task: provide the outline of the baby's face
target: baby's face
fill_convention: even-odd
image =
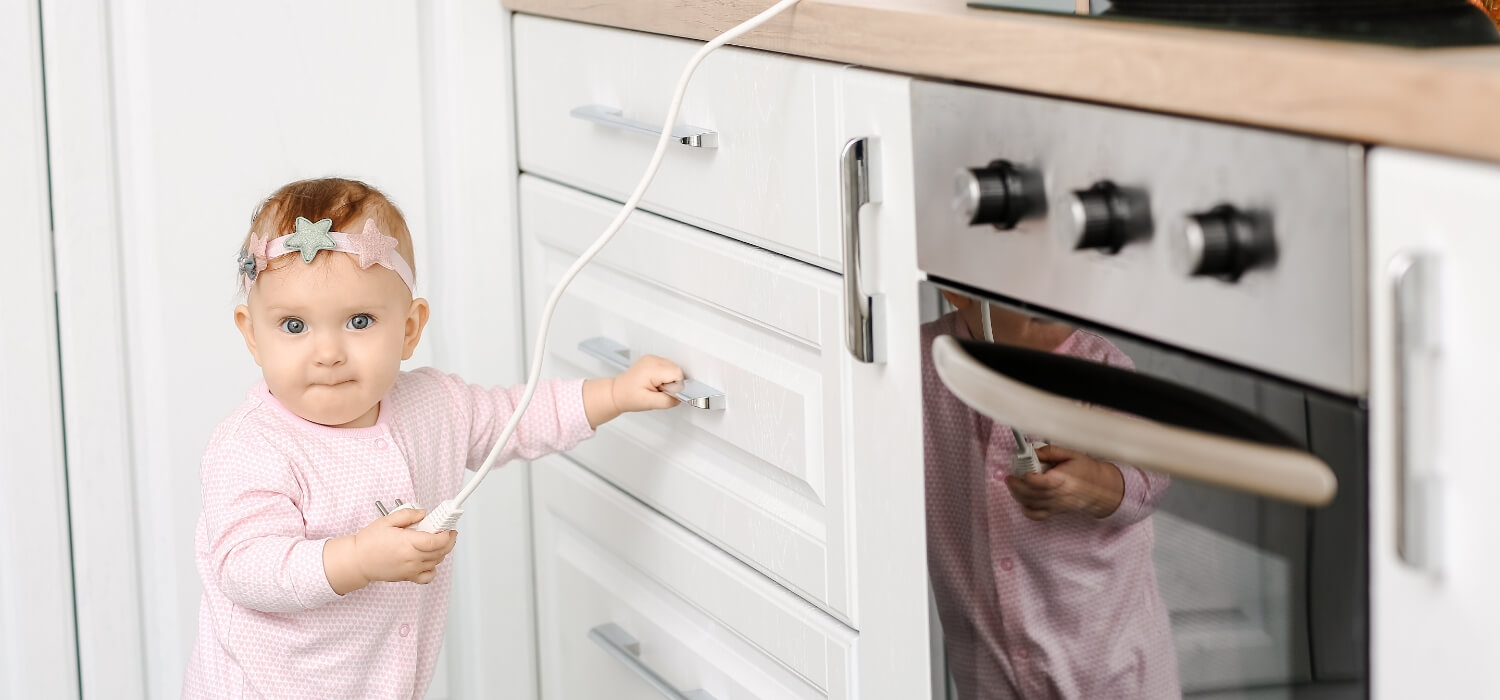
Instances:
[[[337,427],[366,427],[376,422],[379,402],[394,384],[402,360],[411,357],[427,317],[426,300],[411,298],[409,290],[396,273],[379,266],[361,270],[352,255],[340,252],[322,252],[308,265],[295,255],[261,274],[246,304],[236,309],[236,320],[273,396],[291,411],[310,422]]]

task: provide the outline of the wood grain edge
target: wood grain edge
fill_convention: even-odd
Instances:
[[[736,42],[742,46],[911,74],[1383,145],[1391,145],[1500,162],[1500,135],[1491,112],[1500,111],[1500,60],[1489,60],[1487,50],[1416,50],[1162,26],[1148,26],[975,10],[947,0],[923,0],[899,7],[880,0],[807,0]],[[764,9],[766,3],[753,0],[505,0],[506,7],[519,12],[701,40],[709,39]]]

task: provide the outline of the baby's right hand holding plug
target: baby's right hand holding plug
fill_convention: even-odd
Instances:
[[[373,581],[412,581],[423,585],[430,582],[436,577],[436,568],[456,545],[457,531],[427,533],[407,528],[421,521],[426,514],[424,510],[402,509],[374,521],[354,535],[331,540],[325,546],[324,561],[326,574],[332,587],[341,595],[364,587]]]
[[[430,582],[435,576],[435,568],[451,551],[456,543],[457,531],[426,533],[406,528],[421,521],[427,511],[411,509],[402,509],[377,519],[354,536],[355,555],[363,577],[370,581],[412,581],[423,584]]]

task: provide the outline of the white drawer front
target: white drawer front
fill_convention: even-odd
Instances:
[[[847,622],[854,623],[853,534],[848,525],[850,485],[842,427],[843,352],[839,330],[839,278],[834,274],[649,214],[637,213],[615,240],[577,277],[557,309],[548,343],[547,376],[606,376],[616,371],[578,348],[581,341],[603,336],[630,348],[633,354],[652,353],[673,359],[694,379],[726,393],[727,409],[719,411],[680,406],[671,410],[629,415],[609,424],[570,454],[581,463]],[[522,229],[526,248],[528,321],[534,326],[545,298],[567,267],[619,209],[617,204],[528,176],[521,183]]]
[[[840,269],[838,170],[840,147],[835,109],[841,65],[725,47],[710,55],[697,70],[683,104],[678,123],[716,131],[716,149],[672,145],[643,203],[643,208],[834,270]],[[569,116],[575,108],[597,105],[620,110],[622,117],[659,127],[681,70],[701,43],[692,41],[520,15],[514,22],[519,160],[523,169],[623,201],[634,187],[656,143],[654,138]]]
[[[700,691],[715,700],[762,698],[851,698],[855,633],[564,458],[550,457],[535,463],[533,480],[539,632],[542,690],[548,700],[594,699],[659,700],[663,695],[642,679],[640,672],[590,638],[590,631],[611,625],[636,641],[633,658],[679,692]]]

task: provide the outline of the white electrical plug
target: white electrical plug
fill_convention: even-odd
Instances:
[[[1046,464],[1039,459],[1031,443],[1019,431],[1012,427],[1011,429],[1016,445],[1010,470],[1011,475],[1019,478],[1027,475],[1044,473],[1048,468]]]
[[[392,513],[403,510],[421,510],[421,507],[413,503],[402,503],[398,498],[396,507],[389,510],[386,514]]]
[[[433,534],[446,531],[452,530],[464,512],[454,500],[450,499],[441,503],[438,507],[426,513],[422,520],[406,528]],[[384,516],[403,510],[422,510],[421,506],[414,503],[405,503],[396,498],[394,508],[387,509],[382,502],[376,500],[375,504],[379,513]]]
[[[421,521],[408,527],[421,532],[436,533],[453,530],[464,511],[451,499],[442,502],[439,506],[429,511]],[[408,504],[401,507],[407,507],[412,504]]]

